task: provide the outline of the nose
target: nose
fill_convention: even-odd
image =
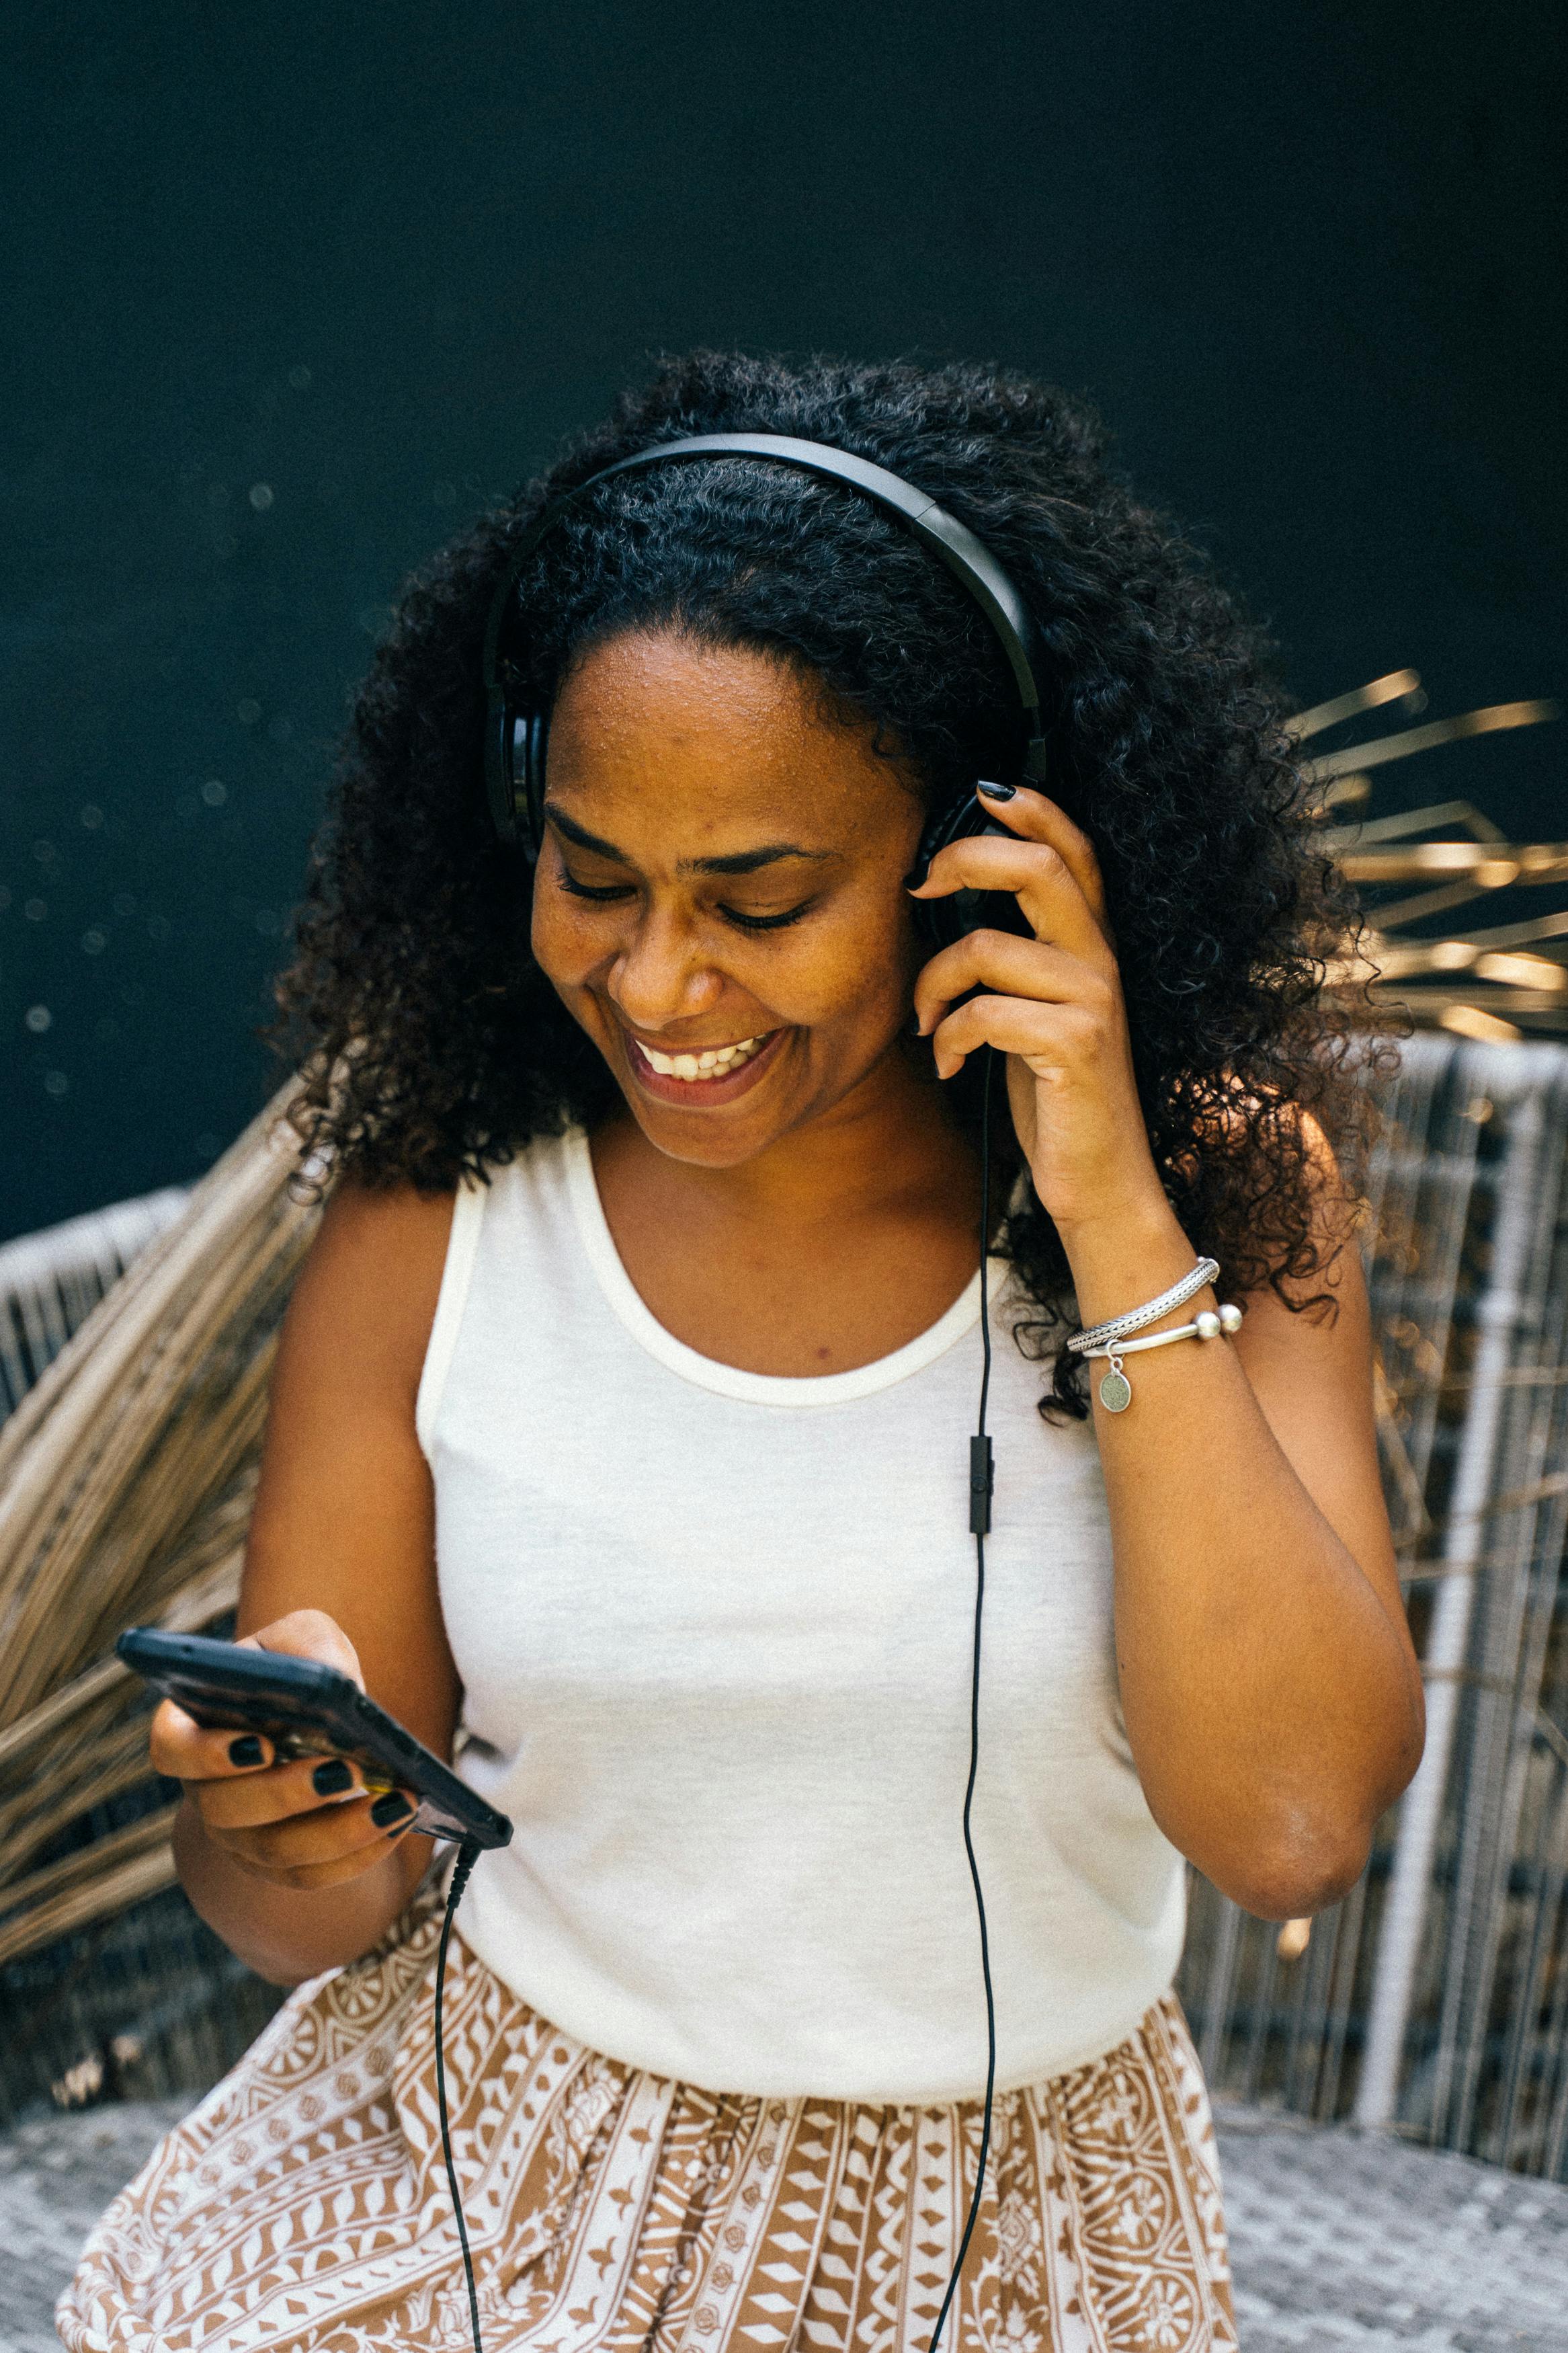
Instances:
[[[722,978],[704,961],[691,930],[675,910],[650,905],[641,913],[630,939],[612,963],[606,984],[609,995],[630,1026],[652,1033],[707,1013],[717,1001],[723,988]]]

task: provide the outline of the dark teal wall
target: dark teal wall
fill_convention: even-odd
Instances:
[[[584,0],[554,8],[488,0],[205,0],[12,4],[7,16],[6,400],[0,1051],[6,1141],[0,1233],[197,1172],[261,1100],[269,1068],[255,1039],[350,684],[402,574],[484,497],[520,480],[659,348],[703,343],[996,356],[1092,393],[1147,492],[1178,510],[1279,630],[1295,686],[1310,698],[1412,661],[1442,709],[1562,688],[1562,11],[1527,0],[1502,10],[1368,5],[861,0],[836,8],[731,0]],[[1389,798],[1471,788],[1519,828],[1562,834],[1560,746],[1546,731],[1440,754],[1402,774]]]

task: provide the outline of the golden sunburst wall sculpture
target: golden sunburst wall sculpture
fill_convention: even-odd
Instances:
[[[1468,800],[1449,800],[1390,816],[1346,821],[1342,813],[1372,799],[1373,769],[1464,738],[1532,725],[1562,715],[1556,702],[1539,700],[1501,704],[1418,725],[1312,756],[1303,761],[1325,847],[1359,893],[1367,923],[1361,953],[1330,967],[1331,992],[1370,983],[1374,998],[1406,1010],[1417,1027],[1440,1028],[1482,1040],[1513,1040],[1526,1034],[1568,1036],[1568,906],[1479,929],[1452,933],[1426,928],[1458,907],[1500,891],[1553,889],[1568,897],[1568,842],[1516,844]],[[1375,709],[1420,713],[1426,701],[1416,673],[1405,669],[1297,715],[1286,723],[1293,740],[1306,742]]]

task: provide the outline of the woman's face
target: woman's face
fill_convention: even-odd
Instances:
[[[546,829],[534,887],[531,943],[541,966],[608,1062],[641,1129],[658,1149],[683,1162],[734,1166],[840,1103],[887,1060],[907,1013],[918,954],[903,880],[917,855],[922,812],[895,765],[874,750],[871,723],[835,720],[799,672],[754,650],[712,649],[662,632],[623,634],[593,648],[563,682],[552,712],[547,758]]]

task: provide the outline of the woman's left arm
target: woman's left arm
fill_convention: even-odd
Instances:
[[[1363,1868],[1376,1820],[1411,1778],[1422,1750],[1423,1701],[1377,1473],[1367,1295],[1342,1195],[1326,1145],[1318,1155],[1312,1192],[1327,1271],[1310,1289],[1329,1292],[1336,1312],[1293,1314],[1268,1291],[1243,1302],[1247,1316],[1236,1341],[1186,1342],[1127,1358],[1133,1404],[1113,1415],[1098,1402],[1100,1364],[1089,1368],[1114,1541],[1117,1662],[1127,1733],[1152,1810],[1168,1836],[1224,1893],[1265,1918],[1306,1915],[1343,1894]],[[1016,892],[1037,937],[982,932],[941,953],[920,975],[915,1002],[944,1078],[984,1042],[1005,1051],[1013,1116],[1042,1202],[1058,1225],[1085,1324],[1104,1320],[1151,1298],[1190,1271],[1194,1258],[1155,1172],[1133,1080],[1126,1022],[1098,871],[1088,840],[1044,796],[1024,790],[994,810],[1018,838],[978,837],[941,852],[924,891],[931,896],[962,887]],[[1205,1291],[1149,1331],[1189,1321],[1216,1298]]]

